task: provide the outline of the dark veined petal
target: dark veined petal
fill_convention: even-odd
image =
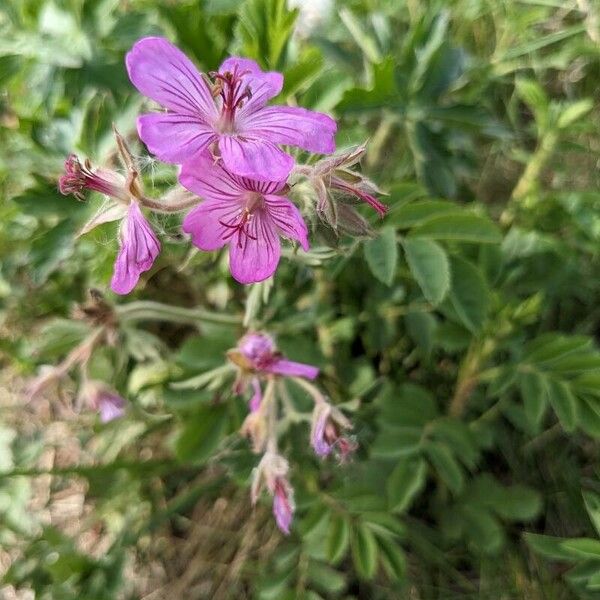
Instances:
[[[215,104],[208,86],[195,66],[181,51],[167,40],[160,37],[147,37],[138,41],[126,56],[126,66],[131,81],[141,93],[176,113],[191,116],[201,117],[205,123],[212,123],[218,116]]]
[[[304,251],[308,251],[309,247],[308,238],[308,230],[304,220],[298,209],[290,200],[285,197],[274,195],[266,195],[264,199],[271,218],[282,236],[298,241],[302,247]]]
[[[187,161],[208,147],[217,137],[212,128],[203,122],[197,117],[171,113],[152,113],[139,116],[137,122],[139,135],[148,148],[150,152],[165,162],[180,163]]]
[[[276,269],[280,259],[281,249],[279,237],[275,226],[266,210],[262,209],[254,213],[243,234],[232,236],[230,243],[230,269],[233,277],[239,282],[245,284],[260,282],[272,276]]]
[[[240,176],[263,181],[278,181],[285,180],[294,166],[293,158],[281,150],[273,143],[267,140],[231,135],[222,135],[219,139],[219,149],[226,169]]]
[[[111,287],[113,291],[119,294],[127,294],[132,291],[139,279],[141,273],[149,270],[152,266],[160,251],[160,244],[158,239],[143,215],[137,202],[132,202],[129,207],[127,215],[122,227],[120,249],[115,263]]]
[[[336,122],[328,115],[298,107],[276,106],[269,106],[246,116],[240,115],[238,127],[240,135],[246,135],[267,140],[274,143],[292,145],[311,152],[329,154],[335,151],[335,135],[337,128]]]

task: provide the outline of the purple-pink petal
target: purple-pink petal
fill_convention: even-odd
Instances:
[[[280,149],[272,142],[258,137],[221,135],[218,142],[220,152],[225,168],[239,176],[262,181],[285,180],[294,166],[294,159]]]
[[[274,195],[265,195],[265,201],[267,205],[270,216],[282,236],[298,241],[305,252],[309,250],[308,235],[308,230],[305,222],[298,209],[290,200],[285,197]]]
[[[99,397],[96,402],[100,416],[100,420],[104,423],[114,420],[123,416],[125,412],[125,400],[118,395],[107,391],[101,391]]]
[[[207,123],[212,122],[219,116],[209,88],[194,64],[176,47],[167,40],[159,37],[147,37],[138,41],[126,56],[126,65],[130,80],[141,93],[169,109],[179,114],[198,117]]]
[[[143,215],[137,202],[133,201],[129,207],[126,218],[122,226],[120,248],[115,264],[111,287],[113,291],[119,294],[127,294],[132,291],[139,279],[141,273],[150,269],[160,251],[160,244],[158,239]]]
[[[329,417],[329,411],[322,411],[319,416],[311,433],[311,444],[316,454],[321,457],[324,457],[330,454],[332,447],[325,439],[325,430]]]
[[[187,161],[182,167],[179,177],[180,183],[187,189],[209,201],[224,203],[238,202],[239,198],[248,188],[244,186],[242,180],[226,171],[220,163],[215,161],[208,152],[204,152]]]
[[[273,499],[273,513],[278,527],[284,534],[289,535],[293,514],[293,507],[287,486],[287,485],[278,480],[275,485],[275,489]]]
[[[176,163],[182,163],[206,148],[218,138],[212,127],[203,122],[199,117],[184,114],[166,113],[150,113],[139,116],[137,122],[138,134],[146,145],[149,151],[165,162]]]
[[[328,115],[299,107],[277,106],[269,106],[249,115],[240,115],[240,133],[246,135],[263,139],[279,144],[293,145],[308,151],[326,154],[335,152],[335,135],[337,128],[336,122]]]
[[[264,369],[267,372],[292,377],[302,377],[313,380],[319,375],[319,369],[314,366],[285,359],[277,359],[270,365]]]
[[[240,209],[240,205],[223,203],[213,200],[209,200],[201,203],[198,207],[191,210],[185,218],[183,222],[183,231],[191,235],[193,244],[200,249],[204,251],[213,251],[221,248],[228,243],[227,235],[229,231],[223,224],[234,218],[238,215]]]
[[[267,211],[262,208],[255,211],[252,219],[248,221],[244,235],[235,234],[231,239],[229,257],[230,268],[232,276],[240,283],[247,284],[259,282],[269,278],[273,275],[279,263],[281,252],[281,244],[275,227]]]

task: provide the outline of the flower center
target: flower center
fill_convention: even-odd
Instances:
[[[222,100],[221,115],[218,126],[222,133],[234,133],[234,123],[236,111],[242,107],[246,100],[250,100],[252,96],[250,86],[244,85],[243,78],[250,71],[239,71],[237,64],[232,71],[227,71],[224,73],[215,72],[209,73],[215,81],[214,96],[220,96]]]
[[[252,221],[255,217],[254,213],[261,208],[263,204],[263,200],[261,195],[255,192],[248,192],[244,199],[243,205],[237,213],[229,220],[219,220],[219,223],[228,230],[222,236],[222,240],[230,240],[237,236],[237,245],[241,248],[246,238],[257,240],[257,237],[250,232],[250,228]]]

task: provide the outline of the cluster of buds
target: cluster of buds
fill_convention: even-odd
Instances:
[[[250,387],[249,413],[242,426],[241,433],[250,439],[254,452],[263,456],[253,475],[252,492],[252,502],[256,503],[263,480],[273,500],[273,512],[278,526],[282,532],[288,534],[294,511],[293,490],[288,478],[289,462],[277,452],[278,405],[276,389],[282,378],[287,378],[296,383],[311,395],[315,404],[312,417],[311,444],[317,456],[323,458],[333,453],[337,454],[341,461],[345,461],[357,447],[355,442],[342,434],[353,426],[340,410],[330,404],[316,386],[309,382],[318,376],[320,370],[314,366],[289,360],[278,351],[272,337],[262,332],[250,332],[242,338],[235,349],[228,351],[228,357],[238,369],[233,391],[237,394],[244,394]],[[262,388],[263,380],[267,383],[263,394]]]

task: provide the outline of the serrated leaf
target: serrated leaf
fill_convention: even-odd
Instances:
[[[398,257],[398,253],[395,230],[391,227],[384,227],[375,239],[367,241],[364,246],[364,250],[365,258],[370,269],[375,277],[388,286],[392,284],[394,278]]]
[[[408,264],[412,273],[428,301],[435,305],[439,304],[444,298],[450,288],[450,272],[448,258],[442,247],[433,240],[407,238],[402,241]]]

